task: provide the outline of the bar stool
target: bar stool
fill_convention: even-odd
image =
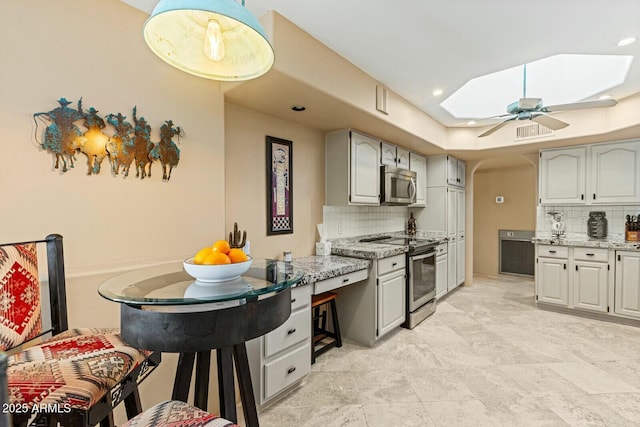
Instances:
[[[342,343],[339,326],[336,304],[337,293],[331,292],[324,293],[312,296],[312,317],[313,339],[312,357],[311,364],[315,363],[316,357],[333,347],[341,347]],[[331,309],[332,331],[327,330],[327,323],[328,309]],[[329,338],[329,342],[325,341]]]

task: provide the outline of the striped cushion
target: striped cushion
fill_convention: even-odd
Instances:
[[[232,427],[237,425],[225,419],[216,416],[180,401],[165,401],[154,406],[129,421],[121,427]]]
[[[30,405],[39,404],[52,404],[86,411],[137,367],[144,362],[150,352],[138,350],[123,342],[117,329],[87,329],[68,330],[42,343],[9,357],[8,377],[10,402]]]

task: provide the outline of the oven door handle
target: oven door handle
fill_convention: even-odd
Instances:
[[[414,261],[420,260],[423,259],[437,255],[435,251],[431,251],[424,254],[416,255],[410,255],[410,258]]]

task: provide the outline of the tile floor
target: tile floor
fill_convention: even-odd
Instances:
[[[436,313],[413,330],[399,328],[372,348],[366,348],[347,341],[340,349],[333,349],[319,357],[303,385],[260,414],[261,427],[309,426],[426,426],[640,426],[640,328],[550,312],[536,309],[533,302],[533,280],[504,276],[496,277],[478,276],[471,287],[461,287],[439,302]]]

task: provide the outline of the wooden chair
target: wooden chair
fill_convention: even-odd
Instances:
[[[342,342],[336,305],[337,293],[333,292],[324,292],[324,293],[312,296],[312,326],[313,332],[312,355],[312,364],[316,362],[316,357],[333,347],[342,347]],[[331,310],[332,330],[327,330],[327,323],[328,309]],[[325,341],[328,337],[328,342]]]
[[[118,329],[68,329],[62,235],[51,234],[43,240],[0,245],[0,350],[8,353],[8,370],[9,404],[17,408],[33,409],[27,412],[13,411],[13,424],[17,426],[36,425],[61,425],[67,427],[100,425],[114,426],[112,409],[124,400],[127,415],[130,419],[142,411],[137,386],[160,362],[160,354],[131,347],[120,338]],[[46,248],[47,286],[41,286],[38,264],[38,249]]]

